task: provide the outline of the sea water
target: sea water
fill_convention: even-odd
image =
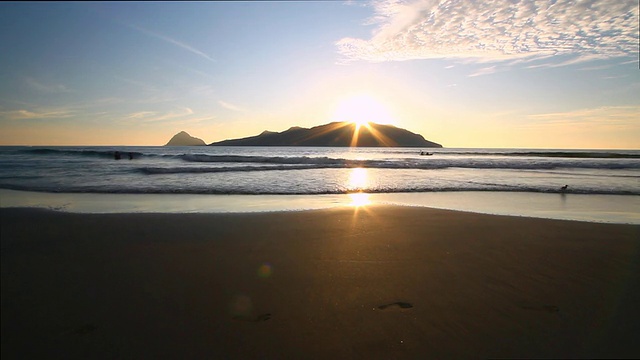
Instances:
[[[72,194],[145,194],[222,195],[206,201],[211,204],[224,204],[210,207],[211,212],[229,210],[242,212],[243,204],[279,203],[279,206],[246,206],[247,210],[298,209],[298,205],[286,206],[287,201],[292,204],[309,203],[308,208],[327,207],[323,204],[341,203],[346,194],[369,194],[369,201],[428,206],[447,208],[447,203],[460,204],[448,208],[470,210],[463,205],[471,203],[499,204],[507,199],[525,199],[523,205],[533,205],[532,196],[565,205],[579,198],[585,204],[619,203],[621,208],[607,213],[625,213],[632,219],[640,216],[640,150],[543,150],[521,149],[463,149],[284,147],[0,147],[0,188],[25,192]],[[4,190],[1,206],[6,207],[9,199],[16,201],[20,196]],[[564,213],[579,212],[578,208],[570,206]],[[500,206],[508,213],[513,212],[514,206]],[[207,205],[199,204],[196,211],[206,211]],[[122,155],[118,161],[114,156],[116,151]],[[427,150],[431,155],[420,155]],[[501,213],[498,209],[487,212]]]

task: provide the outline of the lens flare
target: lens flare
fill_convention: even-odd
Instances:
[[[258,269],[257,274],[258,272],[258,277],[263,278],[268,278],[272,273],[272,266],[268,263],[263,263]]]

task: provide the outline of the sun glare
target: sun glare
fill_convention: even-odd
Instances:
[[[369,194],[361,192],[368,186],[368,182],[367,169],[363,168],[354,168],[351,172],[349,179],[348,185],[349,191],[359,191],[352,193],[348,194],[351,199],[351,206],[358,207],[364,206],[370,204]]]
[[[351,199],[351,206],[355,207],[359,207],[364,206],[371,204],[371,202],[369,198],[369,194],[365,193],[352,193],[348,195]]]
[[[363,126],[368,126],[370,122],[359,119],[357,120],[352,121],[356,126],[356,130],[358,130]]]
[[[358,129],[362,126],[368,126],[369,123],[386,124],[394,124],[395,120],[387,106],[370,95],[362,94],[343,99],[337,106],[332,119],[336,121],[345,121],[355,123]]]
[[[349,180],[348,187],[350,191],[358,191],[362,190],[367,187],[368,182],[367,175],[367,169],[363,168],[353,168],[350,175]]]

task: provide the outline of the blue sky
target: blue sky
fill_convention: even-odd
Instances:
[[[161,145],[182,129],[208,142],[254,135],[266,130],[282,131],[292,126],[310,127],[338,120],[366,120],[392,124],[420,134],[447,147],[604,148],[640,148],[640,73],[638,61],[638,6],[636,1],[527,1],[383,0],[379,1],[271,2],[106,2],[0,3],[0,145]]]

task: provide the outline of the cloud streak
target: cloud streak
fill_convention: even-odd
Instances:
[[[246,111],[246,110],[236,105],[220,100],[219,99],[218,103],[220,106],[226,109],[239,112],[243,112]]]
[[[123,118],[126,120],[131,120],[139,122],[159,122],[176,119],[188,117],[194,114],[193,109],[186,107],[176,111],[165,112],[145,111],[140,111],[128,114]]]
[[[492,66],[488,67],[482,68],[475,72],[467,76],[471,77],[475,77],[479,76],[492,74],[496,72],[496,66]]]
[[[132,28],[152,37],[159,39],[174,45],[188,51],[192,53],[208,60],[212,62],[216,61],[208,55],[201,51],[185,43],[181,42],[169,37],[149,30],[135,25],[128,25]]]
[[[375,16],[367,22],[378,26],[370,39],[344,38],[335,43],[339,53],[347,60],[362,60],[374,62],[442,58],[471,58],[481,61],[511,60],[530,57],[542,58],[554,55],[572,55],[580,59],[606,58],[622,56],[635,56],[638,51],[638,5],[636,0],[580,0],[576,1],[506,0],[420,0],[414,1],[384,0],[374,3]]]
[[[578,128],[585,126],[602,129],[612,129],[628,131],[634,131],[640,133],[640,125],[637,119],[640,118],[640,106],[604,106],[602,107],[582,109],[566,112],[528,115],[528,119],[534,121],[528,125],[528,127],[551,126],[556,126],[560,125]]]
[[[38,111],[34,111],[23,109],[13,110],[0,112],[0,119],[5,119],[13,121],[20,120],[45,119],[58,119],[69,118],[75,116],[75,112],[68,109],[50,110]]]
[[[29,77],[25,78],[25,83],[31,88],[41,92],[48,93],[71,93],[72,91],[65,86],[61,84],[48,84],[44,83],[32,78]]]
[[[189,106],[171,111],[160,112],[156,111],[140,111],[127,114],[122,119],[126,122],[130,122],[140,124],[169,123],[172,124],[193,124],[214,119],[215,117],[211,115],[197,115]]]

